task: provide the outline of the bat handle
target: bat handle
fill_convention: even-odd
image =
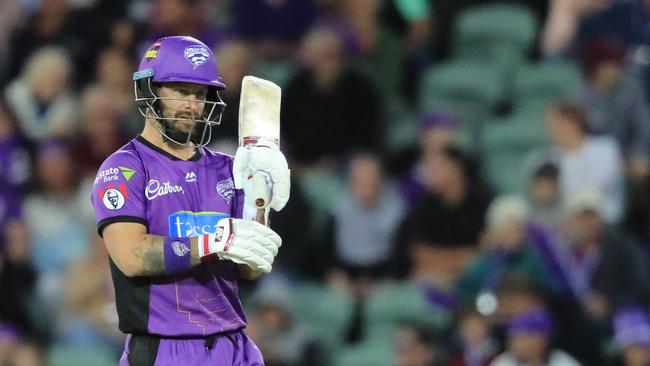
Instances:
[[[254,205],[257,207],[257,212],[254,220],[264,225],[269,226],[267,218],[267,209],[270,199],[270,191],[268,185],[268,181],[267,177],[265,173],[260,172],[254,174],[251,178],[252,181]]]
[[[255,221],[266,226],[269,226],[269,222],[266,219],[266,209],[262,208],[258,208],[257,211],[255,218]]]

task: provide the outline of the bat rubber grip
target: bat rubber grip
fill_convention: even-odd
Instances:
[[[252,201],[258,209],[263,209],[267,207],[270,202],[269,192],[267,184],[267,178],[265,173],[261,172],[255,172],[251,178],[252,189],[253,193]]]

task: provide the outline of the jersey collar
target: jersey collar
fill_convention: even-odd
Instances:
[[[144,145],[165,156],[172,160],[179,161],[183,161],[183,160],[175,156],[155,145],[140,135],[135,138]],[[197,161],[201,158],[202,154],[201,152],[201,148],[196,148],[195,154],[190,158],[185,161]]]

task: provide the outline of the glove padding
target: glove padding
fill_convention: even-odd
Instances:
[[[198,246],[199,255],[202,259],[215,254],[222,260],[229,260],[239,264],[245,264],[255,270],[259,270],[269,273],[272,269],[272,265],[282,241],[279,235],[269,228],[257,222],[248,220],[229,218],[225,218],[218,221],[216,234],[205,234],[199,237]]]
[[[247,204],[255,208],[255,192],[262,190],[267,190],[267,187],[254,187],[253,184],[258,184],[259,180],[252,179],[255,174],[263,174],[266,178],[266,182],[270,192],[270,202],[267,204],[276,211],[280,211],[286,204],[290,195],[290,171],[285,157],[280,150],[270,147],[262,145],[258,145],[249,148],[239,147],[236,152],[233,164],[233,175],[235,188],[240,189],[244,189]]]

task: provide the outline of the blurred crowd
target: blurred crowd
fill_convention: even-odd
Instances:
[[[282,145],[293,172],[291,199],[283,212],[271,214],[272,226],[284,239],[272,273],[255,282],[241,281],[240,293],[247,310],[250,335],[261,348],[268,366],[313,365],[372,366],[650,365],[650,0],[22,0],[0,1],[0,365],[36,365],[115,364],[125,340],[119,331],[106,250],[97,232],[89,197],[100,162],[139,132],[144,124],[133,102],[132,74],[142,54],[154,40],[165,35],[191,35],[213,47],[227,89],[221,95],[228,106],[210,146],[230,154],[237,146],[238,101],[242,77],[250,73],[282,85]]]

